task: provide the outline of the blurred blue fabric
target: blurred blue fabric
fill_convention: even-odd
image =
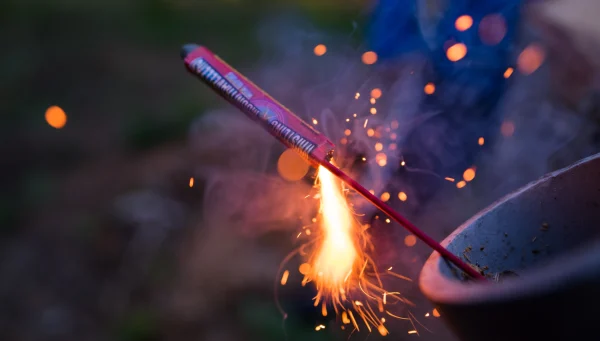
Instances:
[[[372,14],[368,33],[369,47],[378,54],[380,63],[397,62],[407,56],[417,54],[428,62],[429,66],[425,78],[435,83],[437,92],[427,97],[422,106],[422,110],[441,113],[414,130],[405,140],[401,152],[405,159],[412,159],[411,164],[421,166],[444,176],[459,174],[474,163],[482,149],[475,142],[479,136],[485,136],[490,143],[498,133],[501,120],[501,110],[497,110],[506,90],[507,82],[503,75],[508,67],[514,65],[513,47],[517,38],[517,31],[521,15],[521,5],[525,0],[379,0]],[[481,38],[480,25],[485,16],[498,15],[502,17],[506,26],[501,28],[488,27],[488,33],[498,33],[505,29],[506,33],[501,41],[496,44],[485,43]],[[455,43],[464,43],[468,48],[467,56],[456,62],[451,62],[446,56],[446,48]],[[455,26],[456,19],[462,15],[470,15],[474,21],[472,27],[465,31],[458,31]],[[435,184],[416,184],[427,195],[435,192]],[[430,144],[434,139],[435,145]]]

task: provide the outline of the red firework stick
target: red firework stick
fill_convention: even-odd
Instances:
[[[186,44],[181,51],[181,56],[188,70],[199,78],[224,98],[262,126],[286,146],[293,149],[315,167],[323,166],[364,197],[379,209],[449,261],[474,278],[481,279],[485,277],[442,246],[381,200],[329,161],[333,158],[334,144],[328,139],[294,114],[205,47],[194,44]]]

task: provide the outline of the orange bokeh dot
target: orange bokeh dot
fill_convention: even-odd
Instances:
[[[484,137],[479,137],[478,142],[479,145],[482,146],[484,145],[485,141]]]
[[[503,136],[508,137],[513,135],[515,130],[515,126],[513,122],[511,121],[506,121],[502,123],[501,128],[501,132]]]
[[[458,17],[455,22],[455,26],[458,31],[465,31],[472,27],[473,23],[473,20],[471,16],[467,15],[463,15],[459,17]]]
[[[381,197],[380,197],[382,201],[387,202],[390,198],[390,194],[389,192],[385,192],[383,193],[382,193]]]
[[[440,317],[440,314],[438,310],[437,309],[433,309],[432,313],[434,317]]]
[[[536,44],[531,44],[522,51],[518,57],[517,62],[517,66],[520,72],[525,75],[529,75],[536,71],[541,65],[544,61],[545,57],[545,53],[544,49],[540,46]]]
[[[467,48],[465,44],[461,43],[456,43],[448,48],[446,52],[447,57],[450,61],[455,62],[460,60],[466,56],[467,52]]]
[[[463,178],[466,182],[470,182],[471,181],[475,178],[476,172],[474,168],[469,168],[465,170],[463,174]]]
[[[460,189],[466,186],[466,182],[461,180],[462,181],[457,182],[456,187]]]
[[[378,58],[376,53],[372,51],[368,51],[362,54],[362,62],[365,64],[370,65],[376,63],[376,62]]]
[[[302,275],[306,275],[311,271],[311,267],[310,264],[306,263],[304,263],[299,266],[299,271]]]
[[[430,95],[434,93],[435,91],[435,86],[434,84],[430,82],[431,83],[426,84],[424,88],[424,90],[425,94]]]
[[[382,93],[381,89],[377,88],[373,88],[371,92],[371,97],[377,99],[381,97]]]
[[[404,238],[404,242],[406,246],[411,247],[415,245],[416,245],[417,240],[416,236],[412,235],[409,235]]]
[[[45,115],[45,119],[48,124],[53,128],[60,129],[64,127],[67,121],[67,116],[63,109],[57,106],[51,106],[46,110]]]
[[[512,67],[508,67],[504,73],[504,78],[508,79],[509,77],[513,74],[514,70]]]
[[[405,192],[399,192],[398,197],[401,201],[405,201],[407,200],[407,196]]]
[[[315,46],[314,50],[314,54],[318,56],[321,56],[325,54],[327,50],[326,46],[323,44],[318,44],[320,45]]]
[[[307,173],[310,167],[308,163],[303,159],[295,151],[288,149],[282,153],[278,160],[277,167],[280,176],[286,180],[291,181],[297,181],[302,179]]]

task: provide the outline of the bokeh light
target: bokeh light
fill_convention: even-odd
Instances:
[[[515,124],[511,121],[504,121],[501,126],[501,134],[506,137],[509,137],[513,135],[515,131]]]
[[[390,198],[391,197],[389,192],[385,192],[383,193],[382,193],[381,197],[380,197],[382,201],[387,202]]]
[[[384,167],[387,163],[387,155],[384,153],[378,153],[375,158],[376,162],[379,166]]]
[[[302,179],[306,175],[308,171],[310,166],[307,161],[303,159],[294,151],[290,149],[286,149],[279,157],[277,165],[277,169],[281,177],[286,180],[291,181],[297,181]]]
[[[466,56],[467,52],[467,48],[465,44],[461,43],[456,43],[449,47],[446,52],[447,57],[450,61],[455,62],[456,62],[462,59]]]
[[[398,196],[399,200],[403,201],[403,202],[407,200],[407,194],[404,192],[399,192]]]
[[[435,86],[434,84],[430,82],[425,85],[424,90],[425,94],[430,95],[434,93],[435,91]]]
[[[369,65],[375,64],[378,58],[376,53],[372,51],[368,51],[364,53],[363,52],[362,59],[361,57],[363,63]]]
[[[458,17],[455,22],[455,28],[459,31],[465,31],[472,27],[473,23],[473,20],[471,16],[467,15],[463,15],[459,17]]]
[[[479,145],[482,146],[484,145],[485,141],[484,137],[479,137],[478,142]]]
[[[376,98],[374,99],[379,99],[381,97],[382,93],[381,89],[377,88],[373,88],[371,92],[371,97]]]
[[[67,120],[67,116],[63,109],[57,106],[51,106],[46,110],[45,115],[45,120],[50,126],[54,128],[59,129],[63,128],[66,124]]]
[[[379,142],[378,141],[375,145],[375,147],[374,147],[376,151],[381,151],[383,148],[383,144]]]
[[[417,243],[417,239],[416,236],[415,236],[411,234],[411,235],[406,236],[404,239],[404,244],[409,247],[413,247]]]
[[[463,178],[466,182],[470,182],[471,181],[475,178],[476,172],[474,168],[469,168],[465,170],[463,174]]]
[[[529,75],[536,71],[540,67],[544,61],[545,57],[545,51],[540,45],[536,44],[531,44],[522,51],[518,57],[517,61],[517,65],[518,69],[521,73],[525,75]]]
[[[465,187],[467,183],[463,180],[460,181],[456,183],[456,187],[460,189]]]
[[[314,50],[314,54],[318,56],[321,56],[325,54],[327,50],[326,46],[323,44],[318,44],[320,45],[315,46]]]
[[[498,14],[491,14],[484,17],[479,24],[478,33],[481,40],[484,44],[491,45],[497,45],[503,40],[506,35],[507,31],[507,26],[506,21],[502,15]]]
[[[512,67],[508,67],[504,73],[504,78],[508,79],[509,77],[513,74],[514,70]]]

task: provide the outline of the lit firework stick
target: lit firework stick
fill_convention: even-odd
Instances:
[[[188,70],[199,78],[224,98],[262,126],[286,146],[295,150],[314,167],[322,166],[364,197],[379,209],[414,235],[470,276],[477,279],[484,279],[484,276],[450,252],[373,194],[337,167],[331,162],[335,145],[327,138],[294,114],[205,47],[194,44],[186,44],[181,51],[181,55]]]

